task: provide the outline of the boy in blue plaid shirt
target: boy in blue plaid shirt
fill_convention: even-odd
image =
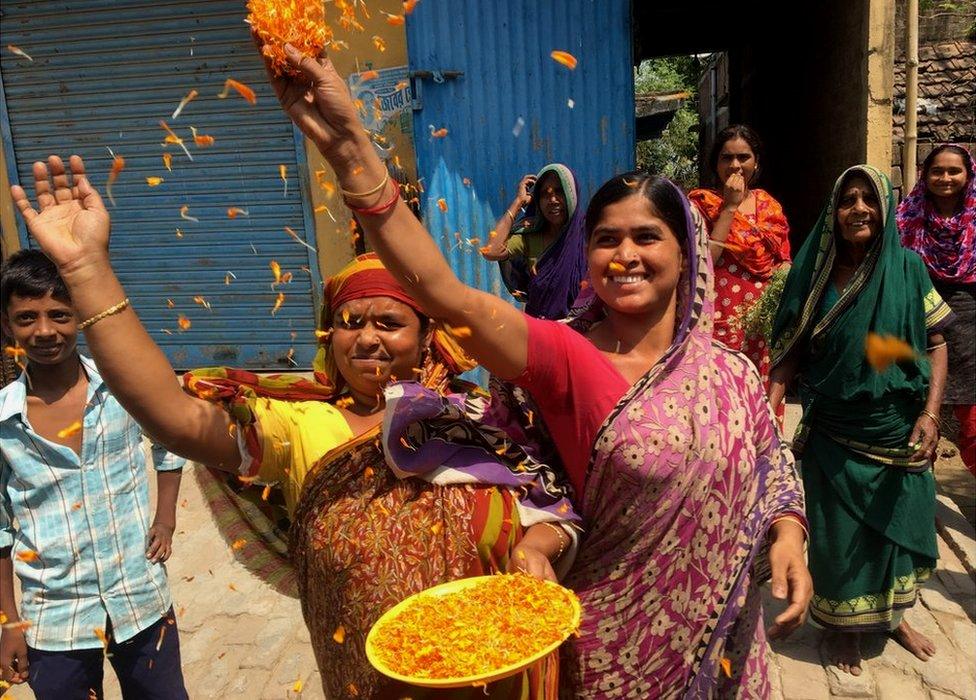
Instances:
[[[6,683],[28,682],[39,700],[102,697],[103,659],[107,652],[126,698],[187,698],[181,671],[178,636],[163,562],[170,556],[183,459],[153,447],[153,460],[157,475],[158,505],[150,526],[148,482],[141,430],[106,389],[92,361],[77,352],[78,320],[55,266],[39,251],[24,250],[5,261],[0,282],[0,318],[5,334],[18,343],[11,353],[27,362],[19,379],[0,390],[0,617],[6,618],[0,637],[0,670]],[[13,572],[21,580],[22,608],[19,616],[14,601]]]

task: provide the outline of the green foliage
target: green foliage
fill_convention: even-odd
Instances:
[[[694,94],[697,89],[697,83],[700,69],[696,58],[692,56],[673,56],[644,60],[635,70],[635,93],[646,93],[688,90]]]
[[[696,96],[700,67],[697,59],[692,56],[673,56],[643,61],[635,71],[635,90],[636,94],[675,91],[688,91],[690,95],[659,138],[638,143],[636,153],[637,168],[664,175],[686,189],[697,186],[698,180],[698,129],[699,125]]]
[[[790,264],[784,264],[774,272],[758,300],[750,306],[744,315],[736,320],[741,324],[745,336],[760,337],[766,340],[767,344],[771,344],[773,325],[780,303],[790,269]]]

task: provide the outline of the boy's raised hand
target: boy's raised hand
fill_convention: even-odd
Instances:
[[[87,178],[82,159],[74,154],[69,159],[71,173],[70,177],[60,157],[51,155],[46,164],[40,161],[33,164],[37,209],[33,207],[24,189],[19,186],[11,186],[11,194],[14,202],[27,224],[29,230],[44,252],[62,271],[82,266],[90,261],[103,260],[107,255],[110,227],[110,218],[101,198]]]

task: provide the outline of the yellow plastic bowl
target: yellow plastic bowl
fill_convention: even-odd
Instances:
[[[368,660],[379,672],[393,679],[415,686],[434,688],[453,688],[483,685],[517,674],[543,658],[558,648],[572,632],[569,632],[561,639],[549,645],[533,655],[512,664],[484,674],[449,678],[427,678],[404,676],[394,671],[385,665],[376,649],[377,631],[384,623],[412,604],[418,596],[439,595],[446,595],[474,587],[493,576],[481,576],[456,580],[438,585],[408,597],[383,614],[372,627],[367,635],[365,649]],[[581,618],[581,608],[578,600],[574,594],[571,599],[573,608],[570,630],[578,629]],[[551,582],[541,582],[547,585],[566,590],[558,584]]]

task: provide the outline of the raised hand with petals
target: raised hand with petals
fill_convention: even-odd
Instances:
[[[107,258],[110,229],[110,217],[99,195],[87,178],[82,159],[75,154],[70,157],[70,178],[60,157],[51,155],[46,164],[40,161],[33,164],[34,185],[36,196],[36,209],[31,203],[24,189],[19,186],[11,186],[11,193],[14,203],[26,222],[28,229],[43,251],[63,272],[85,264]]]
[[[360,148],[368,139],[347,85],[335,69],[331,61],[324,55],[315,59],[304,55],[287,43],[284,48],[287,61],[291,67],[300,73],[302,77],[294,77],[287,74],[275,75],[268,59],[264,57],[270,83],[283,109],[304,135],[314,142],[322,154],[336,167],[343,156],[344,147]],[[260,40],[251,34],[260,48]]]

